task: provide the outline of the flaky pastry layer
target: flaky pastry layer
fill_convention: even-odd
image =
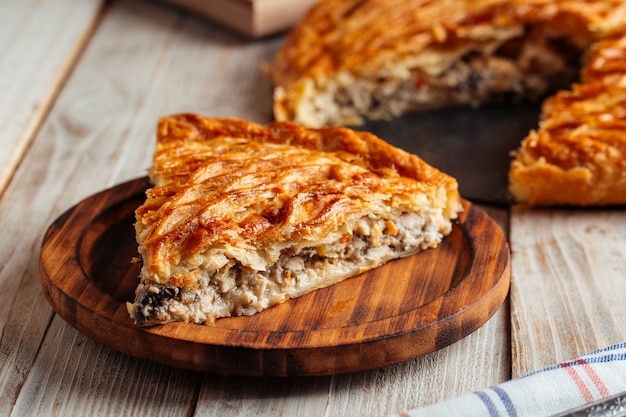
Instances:
[[[295,120],[308,126],[359,124],[369,119],[392,118],[412,111],[453,106],[478,106],[488,103],[508,103],[523,100],[542,100],[553,94],[544,104],[540,125],[528,135],[514,155],[509,174],[511,199],[531,205],[598,205],[626,203],[623,109],[626,29],[626,2],[619,0],[532,0],[528,1],[484,0],[333,0],[321,2],[289,35],[277,56],[273,73],[275,117],[279,120]]]
[[[623,27],[626,5],[620,0],[597,1],[585,0],[526,0],[522,1],[494,0],[326,0],[318,4],[291,32],[277,55],[272,73],[275,85],[274,108],[276,120],[293,120],[308,126],[359,124],[368,119],[388,118],[421,109],[504,101],[527,97],[536,98],[575,79],[578,56],[595,41]]]
[[[415,156],[395,148],[370,134],[343,128],[306,129],[289,122],[276,122],[263,126],[237,119],[210,119],[192,113],[162,118],[158,127],[157,148],[150,174],[154,187],[148,190],[146,202],[136,210],[136,233],[143,264],[135,301],[127,306],[138,324],[146,325],[178,320],[199,323],[210,323],[220,317],[255,313],[276,304],[358,274],[390,260],[436,246],[450,230],[461,206],[456,181]]]
[[[588,51],[587,62],[582,71],[581,82],[573,85],[571,90],[560,92],[544,101],[539,128],[531,132],[517,151],[509,173],[510,188],[517,201],[524,202],[530,205],[555,205],[559,204],[594,205],[626,204],[626,36],[615,36],[599,42]]]

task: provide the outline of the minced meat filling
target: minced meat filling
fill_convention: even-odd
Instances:
[[[276,304],[276,300],[284,301],[286,293],[310,286],[330,268],[334,271],[372,265],[381,259],[393,259],[399,253],[408,254],[431,247],[438,242],[441,236],[436,223],[416,214],[405,214],[398,219],[391,228],[385,226],[385,221],[365,218],[360,221],[359,230],[352,235],[333,244],[303,248],[297,254],[286,249],[277,262],[266,271],[253,270],[233,260],[202,283],[197,290],[189,290],[161,284],[145,284],[138,288],[134,316],[138,325],[151,324],[151,321],[169,321],[175,316],[202,314],[210,317],[211,309],[233,310],[240,315],[251,314],[256,311],[258,303]]]
[[[390,118],[414,110],[454,105],[467,105],[474,106],[491,103],[512,103],[524,100],[536,101],[553,92],[569,85],[577,79],[581,51],[564,40],[558,39],[541,38],[538,31],[532,31],[525,36],[507,41],[490,56],[476,51],[468,53],[436,77],[427,75],[417,69],[411,70],[411,79],[389,76],[373,79],[355,79],[347,84],[337,85],[333,92],[335,105],[318,109],[331,124],[343,120],[353,120],[363,117],[370,119]]]

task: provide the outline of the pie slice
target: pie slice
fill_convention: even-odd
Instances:
[[[136,210],[136,235],[142,266],[134,302],[126,304],[137,325],[151,325],[176,321],[211,324],[219,317],[254,314],[267,308],[374,268],[388,261],[434,247],[449,233],[461,207],[456,181],[415,156],[393,147],[372,135],[343,128],[305,129],[292,122],[274,122],[264,126],[237,119],[210,119],[191,113],[161,118],[157,133],[157,147],[149,174],[154,186],[146,191],[146,202]]]
[[[310,127],[330,125],[357,125],[369,119],[391,118],[412,111],[453,106],[468,106],[540,98],[558,88],[566,87],[577,78],[580,54],[595,41],[616,30],[622,30],[625,24],[626,3],[622,0],[591,1],[585,0],[324,0],[314,7],[290,33],[278,53],[271,73],[274,84],[274,112],[277,120],[292,120]]]

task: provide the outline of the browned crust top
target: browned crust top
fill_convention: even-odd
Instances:
[[[405,56],[412,55],[429,46],[445,49],[454,47],[463,42],[476,42],[480,27],[488,27],[492,30],[514,26],[549,22],[551,30],[569,36],[571,40],[584,46],[622,26],[624,20],[615,13],[624,3],[620,0],[597,1],[591,0],[464,0],[327,0],[320,3],[292,30],[278,54],[272,74],[274,83],[279,86],[287,87],[302,78],[317,78],[344,69],[358,73],[391,58],[398,60]]]
[[[209,119],[192,113],[163,117],[158,124],[157,144],[151,176],[156,185],[147,191],[147,201],[136,210],[139,243],[147,255],[151,271],[159,274],[165,264],[176,265],[184,257],[195,254],[207,247],[218,243],[249,250],[291,239],[315,239],[336,228],[349,213],[367,210],[370,197],[378,195],[392,195],[390,204],[406,205],[408,210],[416,206],[414,195],[425,194],[452,217],[460,205],[456,180],[432,167],[416,156],[395,148],[373,135],[344,128],[305,129],[291,122],[274,122],[264,126],[237,119]]]
[[[581,82],[573,85],[571,90],[559,92],[544,102],[539,128],[531,133],[522,143],[509,174],[514,192],[518,193],[517,198],[532,205],[570,204],[583,205],[626,204],[626,101],[626,35],[614,35],[597,42],[587,51],[586,62],[581,73]]]

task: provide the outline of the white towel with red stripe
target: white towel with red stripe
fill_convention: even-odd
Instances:
[[[394,416],[401,417],[462,416],[483,417],[531,417],[552,416],[614,395],[626,390],[626,341],[590,353],[573,360],[552,366],[506,382],[447,401],[397,414]],[[622,404],[626,411],[626,403]]]

